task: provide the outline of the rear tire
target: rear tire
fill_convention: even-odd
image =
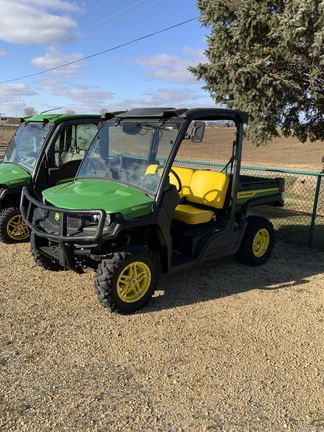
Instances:
[[[52,260],[48,257],[44,255],[37,250],[36,241],[36,237],[34,233],[31,233],[30,248],[31,255],[32,255],[36,264],[46,270],[55,271],[62,271],[66,269],[57,262]]]
[[[21,214],[19,208],[13,206],[13,207],[4,208],[0,213],[0,241],[7,244],[21,243],[29,240],[29,234],[27,226],[24,222]]]
[[[96,274],[94,286],[100,303],[105,307],[111,310],[124,314],[130,314],[144,307],[152,296],[158,283],[159,270],[158,265],[153,255],[147,252],[145,248],[139,245],[125,245],[124,247],[112,253],[110,258],[103,259],[99,265]]]
[[[239,250],[236,255],[236,258],[243,263],[250,266],[257,266],[265,263],[269,258],[273,250],[275,239],[275,232],[272,224],[268,219],[257,216],[248,216],[248,225]]]

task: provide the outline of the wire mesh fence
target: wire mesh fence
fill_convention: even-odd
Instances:
[[[241,173],[248,174],[254,174],[257,170],[259,175],[269,177],[276,176],[285,178],[285,202],[284,207],[263,206],[252,208],[251,213],[264,216],[271,220],[276,230],[277,237],[296,244],[313,248],[324,250],[324,172],[308,172],[288,170],[278,170],[269,168],[243,167]]]

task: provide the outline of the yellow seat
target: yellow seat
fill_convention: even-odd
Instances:
[[[145,175],[151,174],[155,174],[159,172],[158,171],[159,165],[157,164],[152,164],[150,165],[146,168]]]
[[[190,194],[190,183],[192,176],[194,172],[193,170],[189,168],[179,167],[172,167],[172,169],[179,177],[181,181],[181,185],[182,187],[179,193],[180,197],[187,196]],[[178,188],[179,184],[179,183],[172,171],[170,171],[170,183],[174,185]]]
[[[187,196],[190,194],[190,181],[193,174],[194,170],[189,168],[173,166],[171,172],[170,170],[169,179],[170,183],[174,185],[178,188],[179,187],[179,183],[176,177],[172,171],[174,171],[179,177],[181,181],[181,185],[182,187],[179,193],[180,197]],[[146,168],[145,175],[152,174],[156,174],[161,175],[163,169],[157,164],[151,164]]]
[[[214,214],[214,210],[209,210],[198,208],[188,204],[179,204],[175,209],[174,215],[174,219],[185,223],[190,225],[194,225],[209,222],[212,218]]]
[[[193,172],[188,188],[189,192],[186,196],[187,203],[178,205],[175,210],[174,219],[178,220],[187,224],[197,224],[209,222],[215,213],[215,209],[222,209],[224,205],[225,200],[229,183],[229,176],[224,173],[204,170],[198,170]]]

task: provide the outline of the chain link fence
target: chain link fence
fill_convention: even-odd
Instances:
[[[322,250],[324,249],[324,172],[308,172],[280,169],[249,167],[242,167],[241,174],[255,175],[257,170],[259,176],[274,177],[281,177],[285,178],[285,202],[284,207],[263,206],[252,208],[251,213],[266,217],[271,220],[276,230],[277,237],[296,244]]]

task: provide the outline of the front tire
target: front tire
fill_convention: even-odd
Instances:
[[[238,252],[237,251],[236,258],[241,262],[250,266],[257,266],[265,263],[269,258],[273,250],[275,239],[275,232],[272,223],[266,218],[255,216],[248,216],[248,225]]]
[[[16,207],[8,207],[1,210],[0,215],[0,241],[4,243],[9,244],[20,243],[28,241],[29,235],[28,229],[26,225],[23,220],[20,210]]]
[[[130,314],[144,307],[153,295],[158,283],[158,278],[159,274],[158,265],[154,257],[151,253],[147,252],[145,248],[139,245],[125,245],[124,247],[112,253],[110,258],[103,259],[99,265],[96,274],[94,286],[100,303],[105,307],[111,310],[124,314]]]

